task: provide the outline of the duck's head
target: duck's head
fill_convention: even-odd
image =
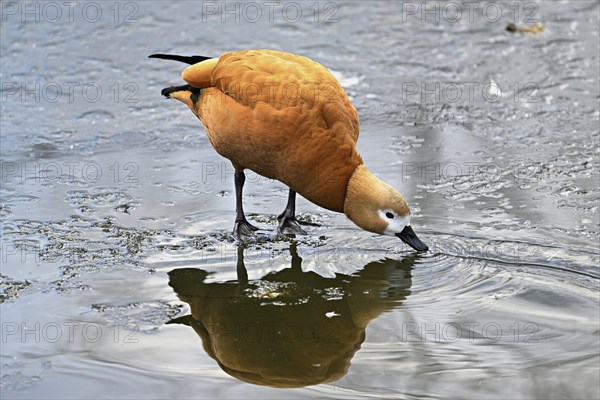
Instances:
[[[416,236],[410,225],[410,208],[405,198],[396,190],[375,176],[363,165],[359,165],[354,172],[348,184],[344,206],[344,212],[350,220],[363,229],[372,232],[384,235],[396,236],[409,246],[418,251],[427,251],[429,247]]]

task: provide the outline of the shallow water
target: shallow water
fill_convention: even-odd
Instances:
[[[262,14],[232,2],[227,15],[218,3],[156,2],[86,3],[57,11],[41,3],[2,2],[1,49],[2,251],[1,288],[2,349],[1,398],[365,398],[599,398],[599,165],[598,2],[486,2],[458,16],[442,2],[296,3],[303,16],[296,23],[294,10],[253,3]],[[360,153],[371,170],[404,193],[413,207],[412,226],[432,251],[418,255],[397,240],[360,232],[348,219],[298,199],[301,218],[321,224],[296,240],[274,237],[275,216],[285,207],[287,190],[278,183],[248,173],[244,203],[252,221],[265,229],[266,240],[238,249],[230,236],[234,215],[233,168],[213,151],[198,122],[182,104],[160,98],[160,88],[178,83],[181,64],[145,58],[155,52],[212,55],[240,48],[272,48],[305,54],[334,70],[357,107],[361,121]],[[506,22],[543,22],[547,29],[536,35],[506,32]],[[504,14],[494,23],[495,9]],[[424,17],[422,6],[434,12]]]

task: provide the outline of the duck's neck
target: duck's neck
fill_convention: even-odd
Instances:
[[[371,232],[383,232],[386,226],[384,222],[377,218],[376,207],[369,206],[375,202],[379,196],[379,189],[383,182],[375,176],[363,165],[358,165],[350,179],[348,184],[344,206],[344,212],[347,217],[360,227]]]

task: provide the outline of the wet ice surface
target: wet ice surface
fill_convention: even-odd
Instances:
[[[220,12],[182,4],[162,2],[120,3],[118,16],[112,3],[101,3],[102,17],[97,21],[76,8],[72,23],[65,7],[60,24],[49,11],[22,24],[24,5],[3,3],[1,136],[2,162],[1,208],[2,228],[1,312],[2,316],[2,398],[155,398],[204,396],[208,398],[320,397],[453,398],[597,398],[599,365],[598,314],[599,210],[598,3],[519,3],[519,20],[538,17],[547,27],[540,35],[513,34],[503,28],[516,17],[514,3],[494,3],[505,13],[495,24],[476,10],[471,21],[466,7],[457,22],[423,20],[395,3],[320,3],[317,23],[310,3],[302,4],[303,18],[296,24],[285,20],[277,7],[271,23],[266,8],[256,24],[232,16],[223,24]],[[179,83],[180,64],[145,59],[153,52],[212,55],[241,48],[271,48],[306,54],[336,71],[362,118],[359,148],[368,167],[407,196],[413,208],[412,226],[432,251],[416,256],[398,240],[362,233],[343,217],[298,200],[301,217],[321,224],[294,244],[271,233],[288,194],[283,186],[249,173],[245,192],[251,221],[267,229],[267,240],[250,246],[243,255],[250,286],[236,289],[239,254],[229,234],[234,217],[233,168],[212,150],[198,122],[182,104],[160,98],[160,88]],[[340,365],[348,371],[326,383],[284,390],[247,383],[230,370],[261,368],[267,378],[269,357],[282,363],[276,367],[291,374],[304,361],[317,377],[336,346],[353,349]],[[228,322],[217,310],[239,300],[239,331],[213,331],[205,338],[180,319],[196,311],[196,321],[209,317],[213,327]],[[231,291],[208,312],[197,290]],[[288,346],[277,347],[278,339],[255,326],[276,326]],[[184,290],[175,285],[173,270],[191,274]],[[259,355],[244,360],[236,343]],[[222,349],[209,357],[203,341]],[[324,321],[320,336],[314,334],[317,321]],[[230,367],[228,375],[216,360]]]

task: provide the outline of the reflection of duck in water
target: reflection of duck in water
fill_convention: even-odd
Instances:
[[[337,380],[345,374],[355,353],[364,341],[366,325],[373,319],[397,306],[410,293],[412,257],[401,261],[388,259],[367,264],[362,270],[352,275],[336,274],[336,278],[325,278],[313,272],[303,272],[295,244],[291,245],[292,267],[270,273],[256,281],[248,281],[243,258],[243,247],[238,248],[237,282],[205,283],[208,272],[198,269],[185,268],[170,271],[170,283],[181,300],[191,305],[191,315],[175,319],[169,323],[183,323],[192,327],[201,338],[206,352],[217,361],[223,370],[234,377],[250,383],[278,387],[299,387]]]

